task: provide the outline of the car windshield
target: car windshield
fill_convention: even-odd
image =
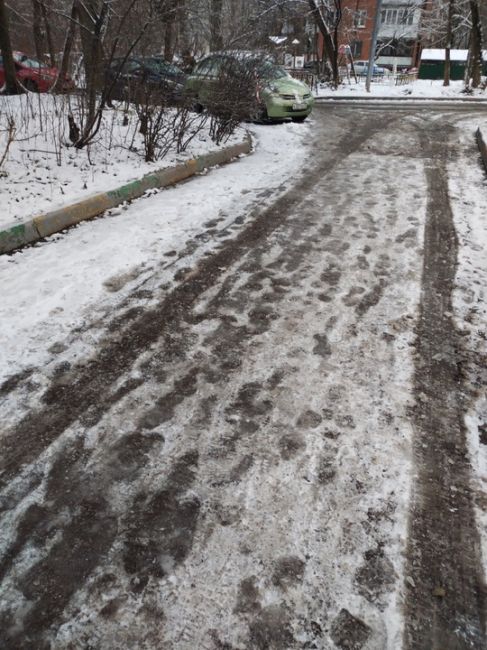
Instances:
[[[45,66],[38,61],[34,59],[30,59],[23,55],[14,54],[14,60],[22,65],[22,66],[34,69],[44,68]]]
[[[165,61],[157,58],[147,59],[144,63],[147,68],[151,71],[166,74],[175,76],[181,74],[181,71],[176,66]]]
[[[289,73],[282,68],[270,62],[264,62],[258,65],[258,76],[263,79],[270,80],[274,80],[279,79],[286,78],[290,77]]]

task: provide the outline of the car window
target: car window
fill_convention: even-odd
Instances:
[[[151,68],[151,69],[160,73],[172,76],[177,76],[182,74],[180,69],[176,66],[163,60],[154,58],[155,59],[148,59],[146,62],[147,66]]]
[[[210,57],[199,63],[196,67],[193,73],[195,75],[209,77],[216,77],[219,71],[221,62],[219,57]]]
[[[45,67],[44,65],[34,59],[30,59],[26,57],[15,57],[17,62],[18,62],[23,66],[32,69],[39,69]]]
[[[128,60],[130,61],[126,61],[124,65],[123,64],[122,72],[127,73],[133,73],[139,70],[141,66],[139,62],[132,60]]]

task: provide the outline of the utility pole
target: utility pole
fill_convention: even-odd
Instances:
[[[367,71],[366,86],[366,91],[370,93],[370,87],[373,70],[379,29],[381,21],[381,16],[382,0],[376,0],[376,10],[374,22],[374,26],[372,36],[368,67]]]

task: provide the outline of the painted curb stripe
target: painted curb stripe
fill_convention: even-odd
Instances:
[[[248,135],[243,143],[212,152],[173,167],[164,168],[150,173],[138,180],[133,181],[116,189],[94,195],[84,200],[45,214],[41,215],[21,224],[14,224],[0,231],[0,254],[7,253],[63,230],[84,220],[90,219],[125,202],[141,197],[147,190],[166,187],[176,184],[206,169],[229,162],[240,155],[252,153],[252,141]]]

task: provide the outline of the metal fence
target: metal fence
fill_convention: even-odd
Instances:
[[[380,84],[397,86],[406,85],[415,81],[418,77],[418,71],[415,70],[394,73],[388,71],[384,74],[372,76],[372,82]],[[301,69],[289,69],[287,70],[294,78],[304,82],[312,89],[318,87],[320,80],[319,75],[309,71]],[[347,72],[346,68],[340,68],[339,72],[342,83],[348,83],[351,85],[355,83],[355,78],[350,71]],[[356,73],[357,83],[365,82],[367,74],[362,73]]]

